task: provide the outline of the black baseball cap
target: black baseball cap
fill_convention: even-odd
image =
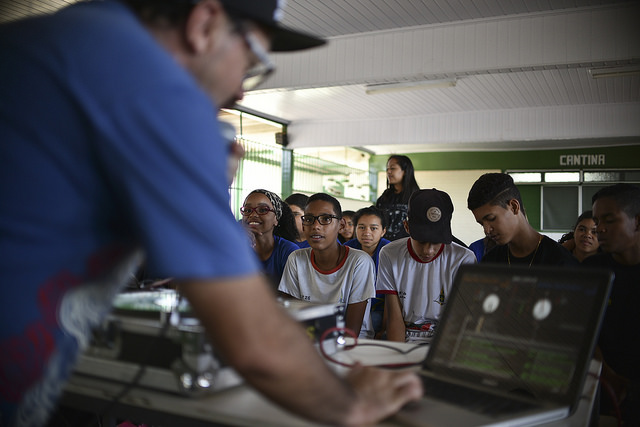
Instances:
[[[414,191],[409,200],[408,218],[409,230],[411,238],[420,242],[439,243],[449,244],[452,242],[451,221],[454,208],[451,199],[447,193],[434,188]]]
[[[326,43],[326,40],[303,32],[282,26],[280,22],[283,16],[284,0],[220,0],[227,12],[237,17],[248,19],[266,27],[271,33],[272,40],[271,51],[278,52],[295,51],[320,46]]]

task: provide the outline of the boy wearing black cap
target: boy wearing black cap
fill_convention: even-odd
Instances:
[[[498,245],[484,255],[481,262],[486,263],[497,263],[533,265],[575,265],[579,263],[569,251],[553,240],[537,232],[529,223],[526,216],[520,193],[510,175],[501,173],[488,173],[481,176],[473,185],[468,196],[468,207],[472,212],[477,222],[483,226],[485,234]]]
[[[379,265],[376,288],[378,293],[385,294],[385,309],[387,316],[387,338],[392,341],[429,342],[434,333],[439,317],[450,291],[456,272],[461,264],[476,263],[476,258],[472,251],[452,242],[451,222],[454,206],[448,194],[435,189],[414,191],[409,201],[408,219],[404,221],[404,226],[410,237],[397,240],[383,247],[379,256]]]

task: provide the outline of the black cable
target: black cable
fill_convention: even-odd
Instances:
[[[123,387],[121,391],[102,409],[97,412],[98,420],[111,414],[121,399],[129,393],[134,387],[138,386],[140,381],[145,373],[148,365],[154,352],[155,347],[160,340],[165,337],[170,326],[171,322],[171,318],[174,311],[178,312],[180,304],[182,300],[182,295],[178,293],[178,300],[174,307],[167,313],[165,321],[160,330],[148,347],[144,356],[133,379]],[[88,427],[92,426],[88,423]]]

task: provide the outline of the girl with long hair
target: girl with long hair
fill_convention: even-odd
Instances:
[[[409,157],[402,155],[391,155],[388,159],[386,167],[387,179],[387,188],[378,199],[376,203],[376,207],[382,210],[388,218],[388,226],[387,231],[384,237],[391,241],[404,237],[408,237],[408,233],[404,229],[403,221],[407,218],[408,206],[408,202],[411,194],[419,188],[415,178],[413,165]]]

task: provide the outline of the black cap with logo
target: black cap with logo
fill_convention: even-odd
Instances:
[[[409,200],[408,221],[410,234],[411,238],[420,242],[439,243],[449,244],[452,242],[451,221],[454,208],[451,199],[447,193],[435,189],[416,190],[411,196]]]

